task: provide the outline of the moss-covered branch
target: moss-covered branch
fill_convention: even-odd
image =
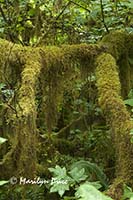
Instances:
[[[31,49],[25,49],[24,53],[21,55],[22,51],[20,48],[20,52],[16,52],[16,51],[13,52],[16,56],[19,61],[20,59],[22,64],[23,62],[22,73],[17,75],[20,76],[21,82],[16,94],[16,103],[17,101],[16,109],[17,115],[14,114],[10,115],[13,124],[12,125],[13,131],[15,135],[15,139],[14,144],[10,151],[8,153],[4,158],[3,163],[5,165],[11,165],[11,162],[14,162],[15,168],[17,169],[12,170],[12,172],[18,175],[24,175],[27,177],[33,176],[34,177],[36,162],[36,140],[37,136],[36,117],[37,116],[36,109],[36,104],[35,100],[36,96],[36,82],[40,73],[41,67],[40,60],[40,56],[38,52]]]
[[[113,134],[116,152],[116,159],[117,157],[116,166],[116,180],[114,184],[116,188],[121,183],[129,183],[133,185],[133,145],[130,140],[131,138],[129,133],[133,126],[132,122],[131,122],[129,113],[127,111],[123,101],[120,95],[120,91],[121,89],[118,71],[118,68],[115,60],[110,54],[104,53],[98,57],[96,63],[97,67],[96,71],[97,81],[97,85],[99,93],[99,103],[105,114],[107,121],[111,128]],[[113,194],[113,198],[117,194],[115,189],[115,194]],[[117,181],[118,185],[116,187],[116,183]]]

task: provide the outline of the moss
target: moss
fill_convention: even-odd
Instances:
[[[79,78],[79,72],[80,70],[83,77],[88,77],[88,73],[89,73],[94,70],[94,64],[93,66],[94,59],[98,53],[99,54],[102,50],[98,45],[90,45],[82,44],[80,45],[70,45],[58,47],[51,47],[43,48],[41,49],[42,63],[43,64],[42,71],[41,84],[42,82],[42,96],[45,97],[42,101],[42,106],[40,110],[44,110],[46,122],[46,126],[48,131],[50,133],[55,126],[57,122],[59,115],[58,115],[62,105],[64,91],[70,90],[72,85],[75,84],[76,79]]]
[[[124,192],[123,187],[123,180],[119,179],[117,179],[106,193],[106,194],[112,198],[114,200],[120,200],[123,194],[123,190]]]
[[[31,176],[34,177],[34,174],[36,170],[36,159],[37,137],[36,116],[37,116],[36,109],[36,104],[35,100],[36,92],[36,82],[40,73],[41,67],[39,60],[40,61],[39,53],[36,52],[38,51],[34,51],[31,49],[27,49],[27,53],[26,51],[24,56],[25,62],[24,68],[21,74],[21,85],[18,91],[18,95],[17,100],[18,101],[17,108],[17,117],[14,121],[15,125],[15,129],[18,140],[18,143],[16,147],[16,155],[18,151],[19,148],[20,153],[17,164],[18,166],[18,173],[22,175],[24,174],[27,177]]]
[[[128,183],[133,184],[133,146],[130,141],[130,136],[129,134],[132,127],[133,129],[133,125],[130,120],[130,116],[128,112],[120,95],[120,91],[121,89],[118,71],[118,68],[115,60],[110,54],[104,53],[98,57],[96,62],[97,68],[96,67],[97,85],[99,93],[99,103],[105,114],[107,121],[110,126],[112,130],[115,143],[116,159],[117,157],[116,166],[116,174],[117,180],[121,179],[123,183]]]
[[[14,86],[14,81],[16,81],[16,79],[15,75],[17,76],[21,73],[22,67],[22,62],[21,64],[20,56],[18,56],[18,54],[22,54],[24,58],[24,54],[23,47],[19,45],[15,44],[12,43],[5,40],[0,39],[0,46],[2,50],[1,52],[0,50],[0,81],[5,83],[9,85],[10,87],[13,86]]]
[[[19,81],[20,83],[15,94],[16,101],[15,107],[16,111],[16,115],[10,111],[8,116],[10,119],[8,124],[11,120],[16,142],[13,144],[12,148],[4,158],[3,162],[6,166],[7,162],[10,168],[11,162],[8,161],[13,157],[15,161],[14,168],[16,169],[15,174],[20,175],[24,175],[27,177],[33,176],[34,178],[36,159],[36,146],[37,142],[36,140],[37,136],[36,119],[36,104],[35,100],[36,94],[36,82],[38,78],[41,69],[40,58],[39,50],[34,50],[31,48],[23,48],[18,45],[14,45],[8,58],[7,64],[9,69],[11,68],[11,64],[15,61],[19,61],[19,66],[21,69],[16,77],[17,79],[19,76]],[[6,74],[12,76],[9,74],[7,69]],[[10,45],[10,43],[7,44]]]
[[[40,122],[44,125],[44,131],[52,132],[52,130],[56,125],[62,105],[64,91],[69,91],[75,82],[76,78],[79,78],[80,74],[84,78],[88,77],[88,74],[94,71],[95,67],[94,63],[97,56],[97,68],[96,72],[97,78],[97,84],[99,92],[99,102],[105,113],[107,121],[110,125],[114,133],[117,159],[117,176],[121,177],[126,181],[131,180],[133,170],[132,167],[133,166],[132,147],[130,140],[129,132],[132,127],[129,115],[120,96],[121,92],[121,87],[119,77],[119,73],[124,62],[120,63],[119,68],[116,65],[115,59],[119,65],[120,56],[125,55],[125,51],[131,59],[131,53],[132,47],[130,43],[132,37],[127,37],[127,33],[120,31],[115,31],[104,37],[99,45],[88,45],[84,44],[76,45],[69,45],[57,47],[34,48],[28,47],[23,47],[4,40],[0,40],[0,46],[2,50],[0,53],[0,81],[5,82],[9,79],[9,85],[11,85],[15,91],[15,98],[11,101],[11,105],[15,108],[16,112],[14,113],[12,109],[8,110],[6,117],[9,124],[9,129],[13,131],[15,136],[11,149],[5,157],[2,164],[5,165],[6,169],[11,167],[13,172],[20,175],[33,176],[36,171],[37,156],[36,155],[38,126]],[[37,97],[37,93],[41,94],[38,101]],[[99,56],[98,55],[102,52],[108,52]],[[67,148],[69,148],[70,144],[66,144]],[[125,46],[128,42],[129,47]],[[37,105],[39,101],[41,105]],[[129,76],[127,73],[127,80]]]
[[[107,52],[113,56],[117,61],[121,56],[125,52],[127,48],[126,45],[127,35],[128,35],[125,31],[121,30],[117,30],[119,31],[113,31],[109,34],[104,37],[100,43],[105,48]]]
[[[79,74],[79,70],[76,70],[78,66],[81,69],[82,73],[86,74],[86,71],[92,71],[94,67],[92,63],[95,56],[101,52],[101,48],[96,45],[71,45],[59,47],[35,48],[27,47],[23,47],[4,40],[0,40],[0,45],[3,50],[1,52],[1,61],[0,59],[1,67],[0,69],[2,73],[0,80],[3,82],[5,82],[4,74],[12,84],[13,88],[11,89],[15,89],[15,98],[12,104],[16,110],[14,114],[13,110],[8,110],[7,115],[8,124],[10,124],[10,127],[13,131],[15,136],[14,141],[11,149],[4,158],[3,163],[8,168],[12,167],[12,171],[19,175],[24,175],[28,177],[33,176],[36,170],[36,164],[37,130],[37,126],[36,121],[38,116],[37,112],[36,97],[37,89],[40,89],[37,84],[40,77],[42,83],[41,88],[42,99],[41,112],[45,112],[45,119],[43,119],[49,133],[51,132],[56,123],[63,99],[63,94],[65,90],[69,90],[70,85],[75,81],[76,74],[80,75]],[[13,82],[12,78],[17,79]],[[6,70],[4,69],[6,64]],[[84,68],[80,67],[84,65]],[[12,162],[12,158],[14,159]]]
[[[111,54],[116,60],[119,68],[120,78],[121,83],[122,87],[121,90],[123,98],[127,98],[128,93],[131,88],[133,84],[132,83],[132,68],[131,64],[132,65],[130,61],[132,60],[133,50],[133,34],[129,34],[125,31],[123,30],[119,30],[114,32],[112,32],[104,37],[100,43],[105,49],[107,53]]]

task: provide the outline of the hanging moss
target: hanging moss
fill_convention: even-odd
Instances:
[[[14,58],[20,61],[20,67],[22,67],[21,74],[22,75],[18,74],[18,77],[20,77],[20,82],[21,82],[20,86],[15,95],[16,95],[16,114],[9,112],[10,121],[12,121],[12,125],[15,137],[15,140],[13,145],[11,149],[8,153],[4,158],[3,163],[3,165],[7,165],[10,168],[11,165],[13,165],[11,173],[14,173],[14,169],[15,170],[15,174],[20,175],[24,175],[27,177],[33,176],[34,178],[36,159],[36,140],[37,136],[36,119],[36,107],[35,103],[36,89],[36,81],[38,77],[40,72],[41,66],[39,58],[40,58],[39,51],[35,50],[34,52],[31,48],[27,48],[22,49],[22,47],[14,46],[14,49],[10,55],[11,56],[10,60]],[[8,66],[9,69],[11,66],[9,61]],[[12,160],[13,157],[13,162]],[[13,164],[10,163],[15,163]]]
[[[88,77],[88,73],[95,70],[94,69],[94,59],[102,50],[103,49],[96,45],[90,45],[83,44],[79,45],[69,45],[58,47],[49,47],[42,49],[41,48],[42,62],[43,67],[41,75],[42,73],[41,81],[43,89],[42,90],[42,95],[44,98],[42,101],[42,106],[40,110],[44,110],[46,121],[46,125],[48,132],[51,132],[54,127],[55,127],[58,117],[59,110],[61,109],[61,103],[62,105],[64,91],[69,90],[73,84],[75,84],[76,79],[79,78],[79,70],[80,70],[83,77]]]
[[[17,113],[18,117],[15,122],[16,122],[16,128],[17,126],[16,135],[18,135],[18,144],[17,149],[20,148],[21,154],[19,158],[20,162],[20,164],[18,160],[18,165],[19,173],[26,174],[24,175],[30,176],[32,171],[32,176],[34,177],[36,162],[36,153],[37,143],[36,139],[37,139],[36,115],[36,104],[35,100],[36,92],[36,82],[38,78],[40,72],[41,66],[39,61],[39,55],[36,51],[30,50],[29,49],[26,55],[26,61],[24,69],[21,74],[21,86],[18,92],[18,100]],[[24,171],[23,173],[21,172]]]
[[[115,143],[116,155],[117,159],[116,172],[116,179],[115,184],[119,179],[123,183],[128,183],[133,184],[133,146],[130,141],[130,136],[129,134],[132,127],[133,129],[133,125],[130,120],[130,116],[126,109],[126,108],[122,99],[120,95],[120,91],[121,89],[118,71],[118,68],[115,60],[110,54],[104,53],[98,57],[96,62],[97,68],[96,67],[97,85],[99,93],[99,103],[105,114],[107,121],[111,128],[113,133]],[[116,183],[115,186],[113,187],[116,187]]]

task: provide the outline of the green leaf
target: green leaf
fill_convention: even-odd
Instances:
[[[66,172],[66,168],[64,167],[62,168],[59,166],[57,164],[55,168],[49,168],[49,171],[52,172],[54,177],[51,180],[51,185],[50,183],[51,187],[50,192],[58,192],[59,195],[62,197],[66,190],[69,190],[69,186],[72,182],[72,179],[68,176]]]
[[[64,178],[66,175],[66,168],[64,167],[62,168],[59,166],[57,164],[55,168],[49,168],[49,171],[53,173],[54,177],[57,177],[58,175],[58,178]]]
[[[128,100],[124,100],[124,102],[125,104],[133,107],[133,99],[126,99]]]
[[[84,180],[89,176],[85,175],[85,169],[83,168],[80,170],[76,167],[72,169],[69,173],[74,180],[79,183],[80,182]]]
[[[113,199],[109,197],[104,195],[104,194],[99,191],[93,186],[89,184],[85,183],[85,184],[80,185],[76,193],[75,194],[76,197],[80,199],[78,200],[111,200]]]
[[[8,183],[9,183],[9,181],[1,180],[0,182],[0,186],[2,186]]]
[[[67,181],[59,180],[58,179],[56,183],[56,179],[54,184],[53,182],[53,184],[50,190],[51,194],[53,192],[58,192],[58,194],[62,197],[66,190],[69,190],[69,185]],[[61,182],[63,183],[58,183]]]
[[[7,139],[0,137],[0,144],[2,144],[6,142],[7,140]]]
[[[89,181],[85,182],[88,183],[96,188],[96,189],[100,189],[102,186],[99,181],[93,182],[87,182]]]

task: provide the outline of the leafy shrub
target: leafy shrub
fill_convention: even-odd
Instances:
[[[105,174],[102,171],[97,165],[88,161],[83,160],[81,161],[80,161],[73,163],[68,171],[67,171],[65,167],[62,168],[59,166],[57,164],[55,168],[49,168],[50,172],[52,172],[53,176],[52,180],[52,184],[50,184],[50,192],[56,192],[62,197],[66,191],[68,191],[72,189],[72,193],[74,196],[74,192],[73,192],[75,189],[77,190],[75,198],[82,197],[82,200],[86,200],[89,195],[93,197],[94,199],[97,195],[97,200],[106,200],[106,199],[109,200],[109,198],[105,198],[103,194],[99,191],[97,190],[103,187],[107,188],[107,182]],[[93,176],[94,174],[97,180],[95,183],[93,180]],[[86,197],[86,188],[89,188],[88,192]],[[67,198],[65,197],[64,197],[65,199]],[[96,191],[96,195],[95,193]]]

